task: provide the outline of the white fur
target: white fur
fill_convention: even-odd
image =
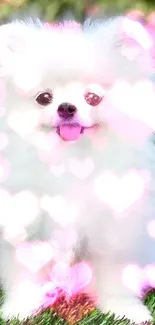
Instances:
[[[32,192],[40,199],[45,195],[52,197],[62,195],[70,204],[74,203],[78,210],[78,216],[76,220],[71,222],[78,232],[79,238],[74,248],[75,254],[74,260],[88,260],[93,267],[95,288],[99,305],[104,313],[110,310],[118,316],[125,316],[135,321],[149,320],[150,315],[146,308],[123,284],[121,276],[122,268],[128,263],[138,263],[142,265],[155,261],[152,246],[149,237],[145,232],[148,220],[154,217],[154,193],[153,176],[155,159],[153,144],[149,141],[143,145],[139,145],[134,141],[126,139],[112,130],[108,124],[108,113],[113,114],[113,108],[111,102],[111,90],[116,80],[123,79],[133,84],[137,81],[149,77],[151,70],[151,61],[146,50],[138,46],[138,56],[132,61],[128,60],[122,53],[122,47],[128,49],[126,41],[129,37],[119,34],[123,17],[100,22],[86,22],[82,31],[65,29],[61,30],[46,30],[40,22],[36,25],[30,23],[16,22],[0,27],[0,75],[6,86],[6,94],[5,101],[6,113],[0,122],[1,129],[8,132],[10,143],[4,153],[11,163],[11,172],[8,178],[1,185],[13,194],[26,189]],[[121,177],[131,169],[149,170],[152,178],[148,188],[149,195],[142,198],[139,204],[129,208],[126,218],[119,220],[114,218],[112,211],[98,200],[93,193],[95,178],[107,169]],[[51,127],[54,143],[50,153],[51,159],[51,165],[63,165],[66,171],[59,177],[53,175],[48,165],[40,160],[34,142],[35,136],[38,131],[47,132],[43,129],[37,127],[40,122],[53,127],[60,123],[57,113],[57,106],[66,101],[77,106],[78,112],[76,121],[85,126],[90,126],[96,123],[100,123],[100,128],[92,133],[90,140],[85,133],[76,143],[63,142]],[[6,301],[2,309],[4,317],[17,313],[22,317],[30,314],[32,310],[27,310],[22,307],[15,308],[16,296],[16,290],[25,272],[29,274],[17,261],[14,248],[2,239],[1,244],[1,273],[2,281],[6,294]],[[52,221],[42,208],[39,216],[27,230],[29,238],[36,239],[51,240],[53,232],[59,225]],[[78,177],[69,170],[72,158],[84,160],[88,158],[94,162],[94,171],[86,177]],[[89,106],[84,99],[84,89],[94,89],[94,84],[99,84],[97,91],[104,95],[104,100],[96,107]],[[51,88],[54,96],[52,104],[44,108],[39,107],[34,100],[38,91]],[[11,116],[14,111],[22,116],[30,113],[30,119],[24,119],[24,128],[20,128],[19,134],[14,131]],[[91,145],[91,141],[98,141],[102,135],[105,145],[101,151]],[[33,113],[37,120],[30,128],[31,113]],[[31,85],[33,77],[39,84]],[[129,119],[128,124],[132,133],[132,123]],[[24,94],[21,92],[26,83]]]

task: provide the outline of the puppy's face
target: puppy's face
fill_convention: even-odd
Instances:
[[[58,135],[63,141],[73,141],[77,140],[82,136],[88,134],[90,135],[102,128],[105,127],[105,114],[108,109],[108,101],[106,96],[108,95],[108,88],[102,86],[98,84],[94,84],[90,83],[88,84],[78,81],[57,85],[53,85],[51,81],[47,86],[38,87],[33,93],[24,93],[14,84],[10,86],[9,96],[6,99],[8,122],[10,126],[15,119],[17,124],[25,123],[22,129],[20,128],[21,132],[28,131],[27,135],[32,134],[39,131],[47,133],[51,133],[52,132]]]
[[[47,30],[41,26],[37,27],[21,24],[16,24],[13,26],[15,30],[14,35],[10,39],[12,43],[8,45],[4,52],[4,62],[2,66],[2,74],[6,75],[6,83],[7,91],[5,103],[7,110],[7,116],[8,122],[14,129],[20,125],[20,132],[25,134],[34,133],[39,131],[47,133],[52,132],[65,141],[75,141],[84,135],[90,134],[99,129],[104,128],[108,124],[106,118],[107,112],[111,106],[109,99],[110,91],[117,80],[124,79],[130,82],[134,82],[146,76],[150,67],[150,62],[146,61],[145,56],[138,44],[139,56],[137,63],[137,56],[134,60],[130,60],[122,53],[122,40],[117,36],[116,29],[120,23],[114,21],[104,26],[100,25],[87,26],[82,30],[71,30],[67,28],[55,30]],[[9,41],[6,38],[7,33],[4,27],[4,42]],[[140,63],[145,59],[145,66]]]
[[[106,99],[106,92],[102,86],[95,84],[91,84],[83,83],[79,81],[73,81],[73,82],[56,85],[50,83],[50,87],[46,87],[37,92],[32,100],[34,101],[33,108],[31,106],[31,112],[36,110],[36,115],[38,118],[38,127],[41,131],[46,132],[52,132],[56,133],[59,137],[65,141],[73,141],[77,140],[82,136],[88,133],[89,135],[96,131],[103,126],[104,122],[104,110],[108,109]]]

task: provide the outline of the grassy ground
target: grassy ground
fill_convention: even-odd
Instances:
[[[53,306],[45,310],[40,311],[37,315],[30,318],[21,322],[17,319],[12,319],[6,322],[0,316],[0,325],[60,325],[72,325],[76,324],[81,325],[134,325],[130,321],[125,319],[126,318],[120,319],[116,319],[114,315],[110,314],[106,315],[102,314],[99,310],[95,309],[92,302],[90,300],[85,294],[81,294],[74,297],[68,302],[62,294]],[[151,324],[155,325],[155,290],[151,290],[144,299],[144,303],[148,306],[154,318],[154,320],[150,323],[142,323],[146,325],[151,325]]]

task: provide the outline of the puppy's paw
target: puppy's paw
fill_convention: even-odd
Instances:
[[[12,318],[18,318],[20,320],[26,319],[32,315],[32,310],[26,307],[26,305],[23,300],[23,302],[22,306],[15,302],[17,301],[13,300],[12,301],[8,301],[4,303],[4,304],[1,308],[1,312],[3,319],[8,320]]]
[[[144,322],[146,321],[150,321],[151,319],[152,318],[150,313],[146,306],[143,305],[141,301],[140,301],[136,298],[128,299],[116,297],[116,298],[106,300],[105,303],[104,307],[101,309],[104,309],[104,312],[109,313],[107,312],[114,313],[116,318],[122,318],[124,317],[128,319],[133,322],[138,323]]]

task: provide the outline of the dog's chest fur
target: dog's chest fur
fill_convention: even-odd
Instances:
[[[120,221],[114,215],[111,209],[97,198],[94,189],[95,179],[108,170],[120,178],[131,170],[151,170],[153,166],[153,155],[150,149],[146,150],[138,149],[131,144],[127,145],[127,142],[115,135],[110,134],[107,138],[103,147],[96,146],[92,141],[85,138],[79,140],[79,142],[70,144],[64,143],[57,147],[50,154],[50,164],[40,159],[37,149],[23,140],[13,132],[10,132],[10,144],[3,154],[10,162],[10,173],[3,185],[14,194],[23,190],[28,190],[32,192],[41,200],[44,195],[52,197],[61,196],[65,199],[68,205],[72,204],[76,206],[78,211],[76,219],[73,223],[81,233],[84,231],[89,238],[93,246],[98,246],[102,249],[106,243],[110,243],[112,250],[116,245],[122,247],[122,241],[124,241],[124,250],[127,244],[129,247],[135,232],[142,232],[144,217],[147,207],[146,200],[148,194],[142,197],[139,204],[136,208],[129,207],[127,217]],[[33,226],[30,226],[32,237],[36,238],[36,231],[39,238],[45,239],[49,239],[54,229],[60,225],[53,221],[41,206],[40,211],[40,215]],[[152,191],[152,185],[149,185],[149,192]],[[112,184],[107,185],[112,187]]]

